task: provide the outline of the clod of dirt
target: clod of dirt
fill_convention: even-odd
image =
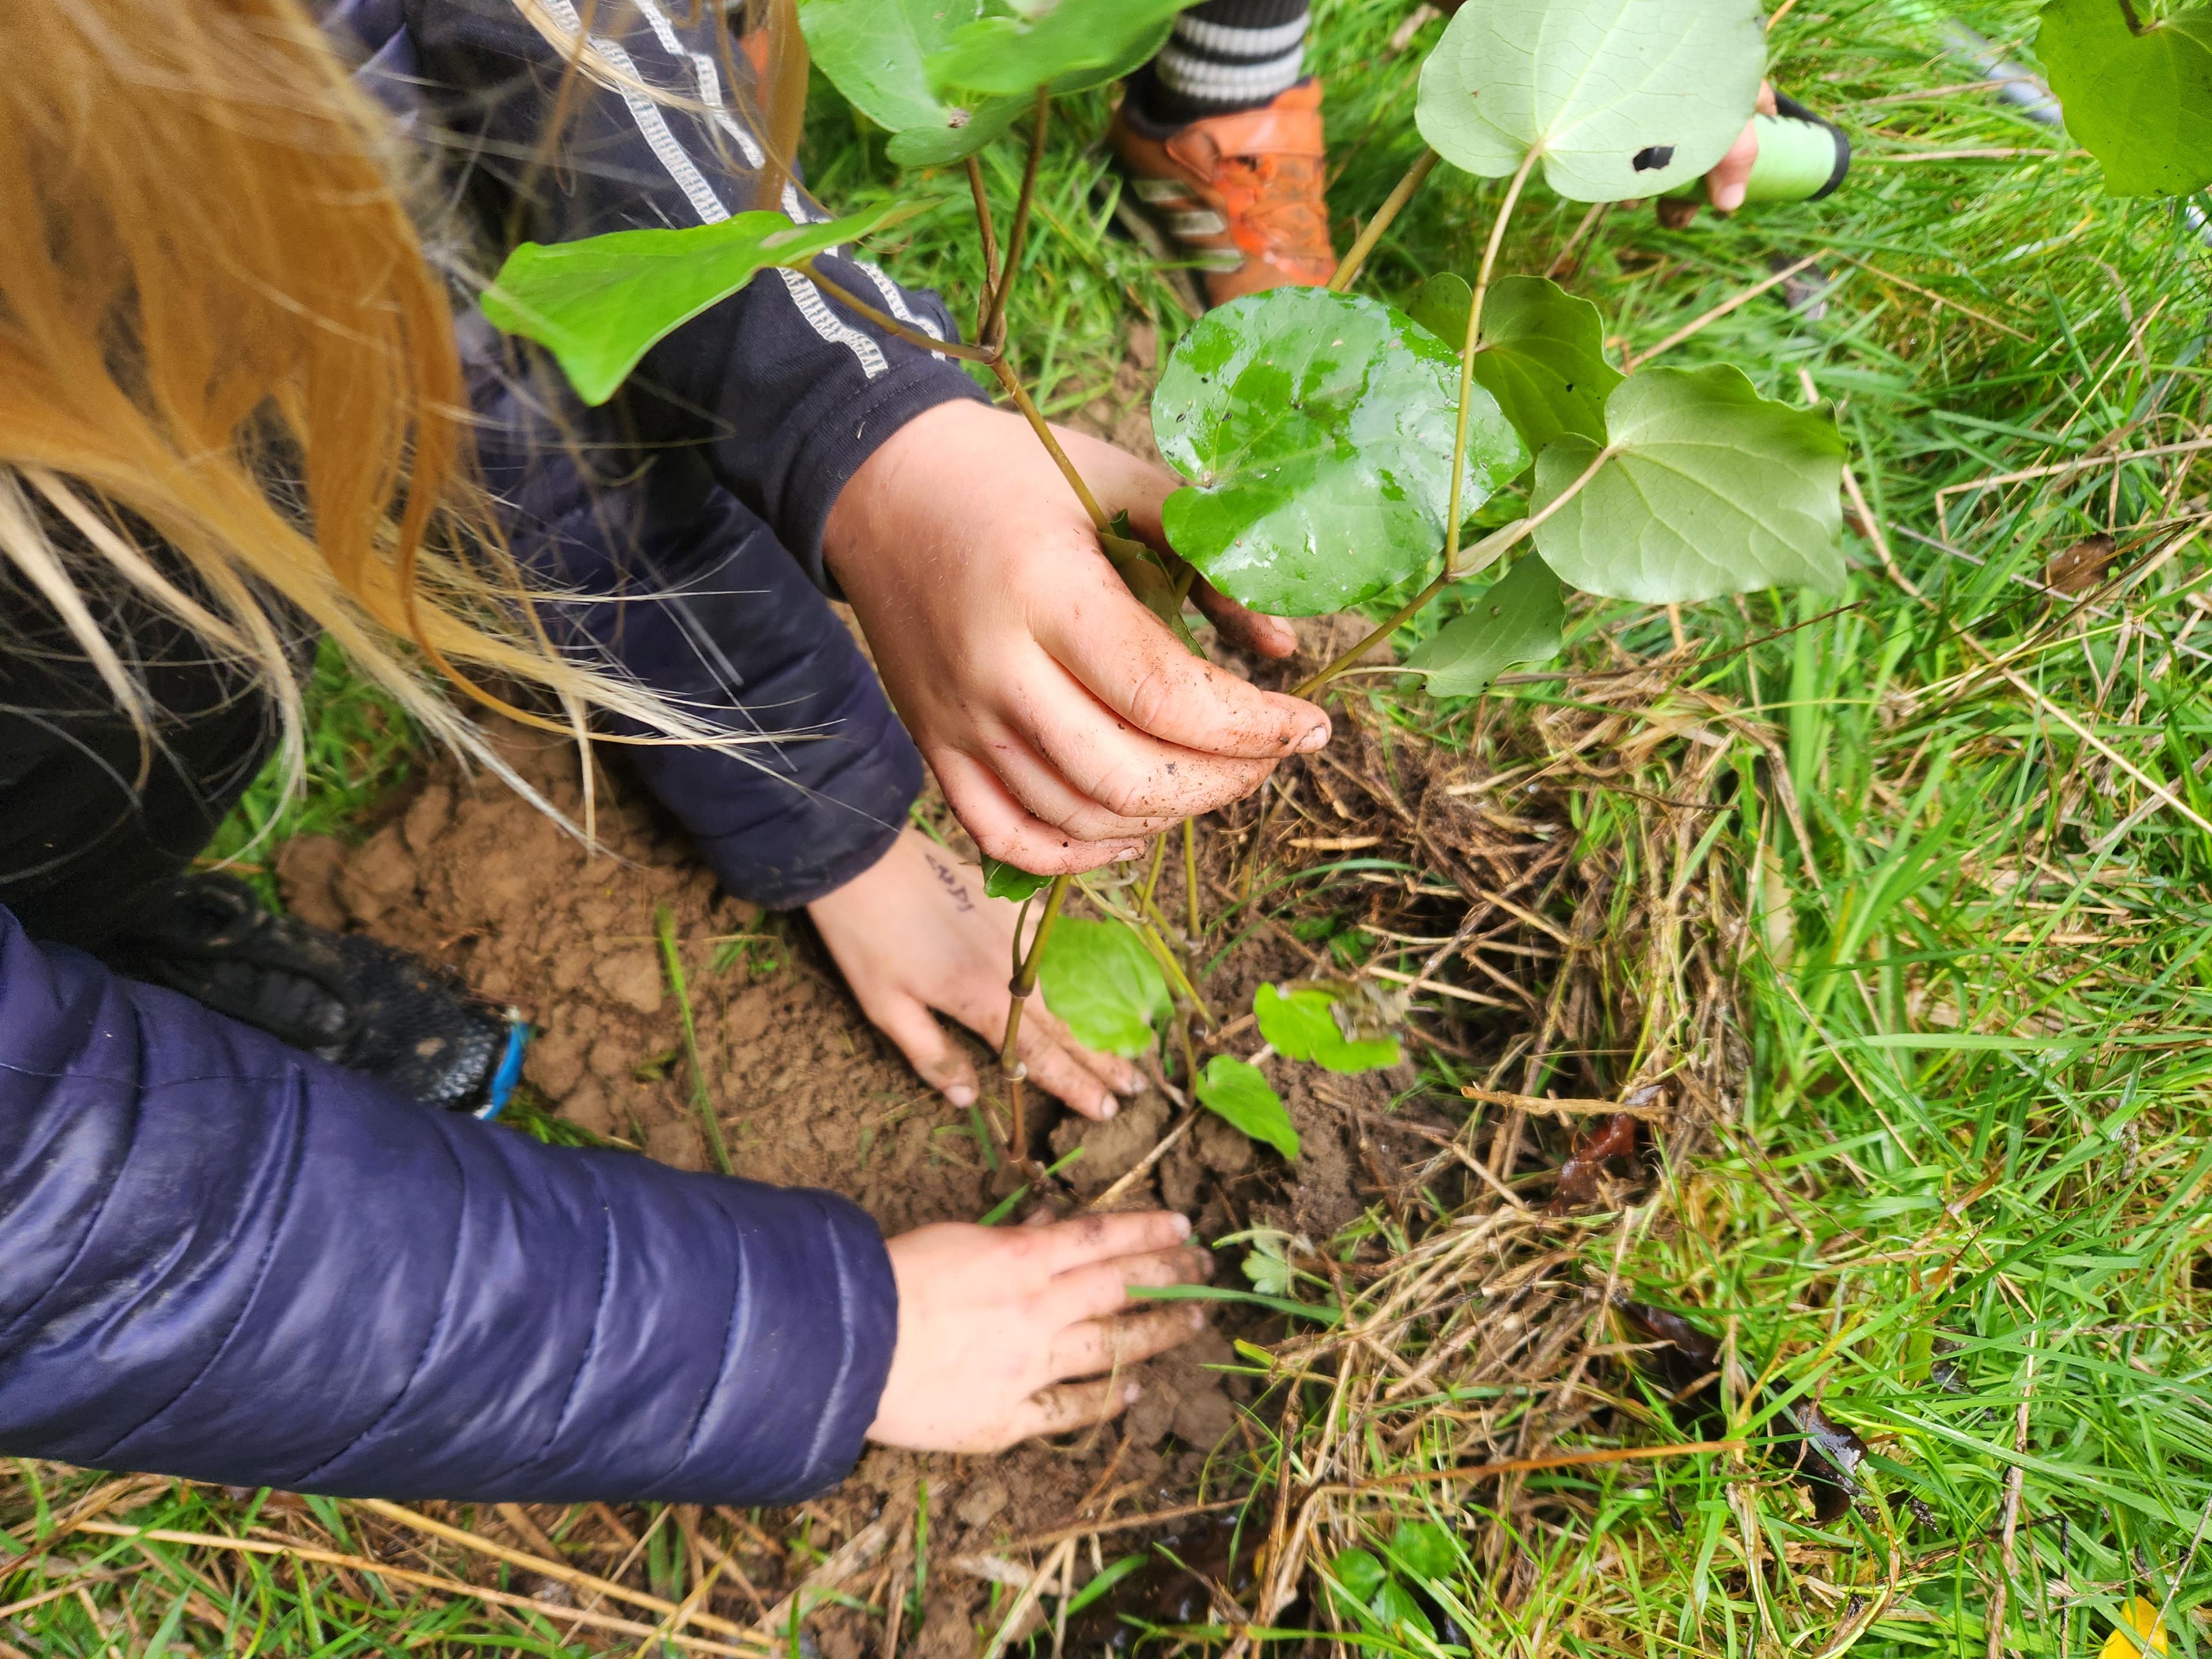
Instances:
[[[1005,1510],[1010,1501],[1010,1495],[1004,1483],[986,1477],[970,1486],[953,1506],[952,1514],[963,1525],[971,1528],[981,1528]]]
[[[1189,1342],[1151,1364],[1141,1376],[1144,1392],[1128,1411],[1127,1433],[1135,1443],[1151,1446],[1170,1432],[1186,1447],[1206,1453],[1235,1431],[1237,1414],[1218,1372],[1206,1368],[1237,1364],[1235,1352],[1227,1339],[1209,1326]]]
[[[1070,1115],[1053,1131],[1050,1142],[1055,1158],[1063,1158],[1080,1146],[1084,1154],[1064,1170],[1065,1177],[1079,1198],[1093,1198],[1136,1166],[1159,1143],[1170,1115],[1167,1102],[1156,1093],[1149,1091],[1124,1104],[1115,1117],[1101,1123]]]
[[[1208,1169],[1223,1176],[1237,1176],[1252,1168],[1255,1161],[1255,1144],[1245,1134],[1224,1121],[1211,1115],[1201,1118],[1194,1128],[1193,1137],[1198,1156]]]
[[[660,1010],[663,995],[661,963],[650,948],[616,951],[599,958],[592,966],[592,979],[617,1002],[641,1014],[653,1015]]]
[[[302,835],[286,842],[278,849],[275,860],[276,875],[290,911],[310,926],[334,933],[346,927],[347,913],[337,895],[335,883],[349,856],[345,844],[334,836]]]
[[[413,896],[417,872],[398,825],[388,825],[372,837],[346,864],[336,880],[337,893],[347,911],[364,924],[376,921],[394,905]]]

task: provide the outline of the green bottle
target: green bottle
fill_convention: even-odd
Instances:
[[[1851,147],[1843,131],[1790,98],[1777,95],[1778,114],[1753,116],[1759,143],[1758,155],[1747,185],[1746,204],[1819,200],[1839,186],[1849,170]],[[1703,197],[1705,186],[1702,178],[1687,182],[1666,193],[1672,198]]]

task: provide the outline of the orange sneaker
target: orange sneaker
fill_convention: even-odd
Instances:
[[[1177,128],[1155,127],[1125,98],[1113,119],[1109,138],[1129,174],[1136,198],[1161,219],[1170,234],[1199,257],[1210,304],[1218,305],[1244,295],[1285,285],[1326,285],[1336,268],[1323,193],[1325,158],[1320,82],[1309,77],[1259,108],[1197,119]]]

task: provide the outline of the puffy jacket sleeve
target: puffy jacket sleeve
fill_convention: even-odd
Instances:
[[[888,1370],[897,1314],[886,1250],[869,1218],[837,1196],[674,1171],[629,1154],[550,1149],[514,1132],[423,1109],[167,993],[116,977],[86,956],[38,945],[0,908],[0,1453],[335,1494],[557,1501],[620,1498],[748,1504],[793,1500],[835,1484],[855,1462]]]
[[[405,21],[406,86],[431,104],[440,139],[453,149],[484,223],[501,244],[518,227],[530,240],[556,243],[619,229],[698,226],[766,205],[811,223],[830,216],[788,181],[775,204],[759,201],[763,149],[743,86],[750,73],[714,21],[721,7],[693,0],[603,0],[594,8],[544,0],[545,13],[567,30],[590,9],[595,51],[618,72],[665,96],[577,82],[554,130],[567,64],[512,0],[398,0]],[[819,586],[830,586],[819,548],[823,525],[842,485],[893,432],[929,407],[982,394],[955,362],[878,329],[796,272],[772,270],[672,335],[648,355],[622,396],[642,447],[700,443],[725,485],[767,522]],[[904,289],[859,258],[829,256],[817,263],[832,282],[923,334],[948,339],[954,326],[934,295]]]

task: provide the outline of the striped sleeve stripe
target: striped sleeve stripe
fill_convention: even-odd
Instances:
[[[1180,45],[1200,55],[1227,61],[1245,61],[1278,58],[1295,49],[1303,52],[1310,21],[1304,16],[1275,27],[1237,27],[1214,22],[1185,13],[1178,17],[1174,27],[1174,39]]]
[[[1274,58],[1243,63],[1219,62],[1188,53],[1173,41],[1155,60],[1155,70],[1163,84],[1182,96],[1210,102],[1264,101],[1295,85],[1300,77],[1304,50],[1303,44]]]
[[[623,98],[646,142],[705,224],[723,222],[732,215],[673,132],[660,106],[645,94],[624,88]],[[889,366],[879,343],[834,314],[815,284],[799,273],[779,266],[778,272],[796,307],[814,332],[826,343],[843,345],[852,351],[868,380],[887,374]],[[718,72],[708,55],[687,52],[669,21],[653,0],[635,0],[659,45],[670,56],[691,63],[701,102],[714,113],[717,124],[738,143],[749,165],[758,168],[765,156],[750,134],[728,115],[721,99]],[[642,82],[646,78],[621,42],[594,35],[590,45],[623,75]],[[570,33],[581,33],[582,23],[571,0],[548,0],[549,8]],[[782,204],[787,216],[802,223],[808,218],[795,190],[787,182]]]

